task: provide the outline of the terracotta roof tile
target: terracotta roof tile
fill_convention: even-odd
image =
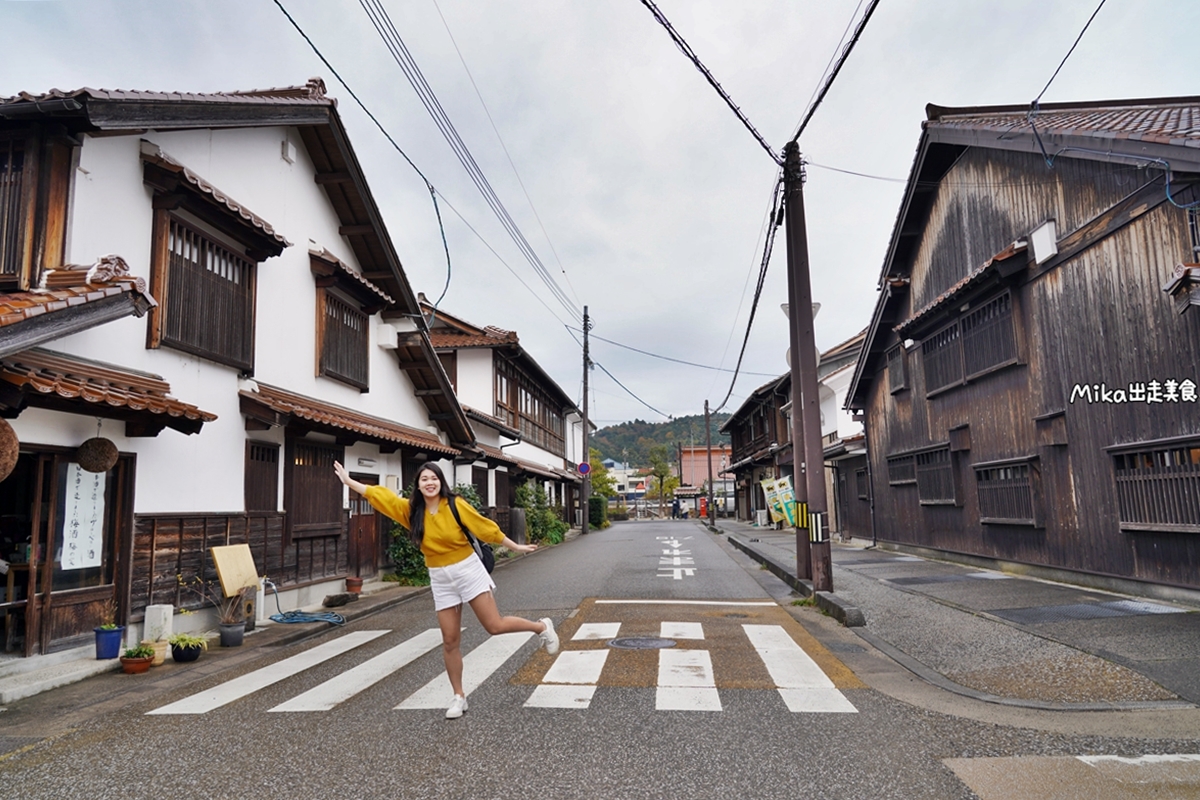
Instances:
[[[475,409],[464,405],[462,408],[467,417],[478,421],[513,438],[520,438],[521,435],[519,431],[498,418]]]
[[[1043,107],[1032,117],[1040,134],[1076,135],[1104,139],[1125,139],[1200,148],[1200,100],[1188,98],[1178,100],[1150,101],[1140,105],[1110,105],[1100,102],[1089,108],[1063,108]],[[1028,131],[1029,123],[1028,110],[1010,110],[991,112],[980,109],[947,114],[925,123],[928,128],[958,128],[1006,133],[1015,130]]]
[[[344,263],[325,248],[318,249],[310,248],[310,256],[333,266],[339,277],[347,279],[389,305],[393,305],[396,301],[381,288]]]
[[[482,334],[470,334],[447,328],[435,328],[430,330],[430,340],[435,348],[494,347],[518,343],[517,333],[489,327],[484,329]]]
[[[326,86],[321,78],[312,78],[303,86],[298,86],[229,92],[199,93],[169,92],[142,90],[119,90],[97,89],[87,87],[68,91],[53,89],[41,94],[22,92],[11,97],[0,99],[0,104],[4,104],[90,97],[107,100],[212,102],[227,103],[233,100],[253,103],[274,104],[293,104],[336,105],[336,101],[326,96]]]
[[[120,256],[110,255],[103,257],[92,267],[69,265],[44,273],[43,287],[28,291],[0,294],[0,327],[11,325],[45,314],[96,301],[122,293],[135,293],[141,296],[152,306],[157,305],[147,292],[145,280],[128,274],[128,267]]]
[[[487,457],[510,464],[516,465],[518,462],[515,458],[505,453],[500,449],[495,447],[477,442],[475,446],[481,450]]]

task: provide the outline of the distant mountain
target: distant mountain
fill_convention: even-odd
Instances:
[[[652,423],[637,419],[600,429],[590,437],[590,445],[600,451],[602,459],[610,458],[619,462],[627,462],[632,466],[649,466],[648,452],[654,445],[666,445],[670,459],[674,461],[677,444],[701,446],[705,445],[704,414],[698,414],[660,423]],[[719,433],[718,427],[731,417],[728,413],[710,415],[712,445],[729,444],[729,437]]]

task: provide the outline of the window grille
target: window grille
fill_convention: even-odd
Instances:
[[[901,343],[887,353],[887,364],[889,384],[889,391],[893,394],[908,388],[907,371],[907,353]]]
[[[279,445],[248,441],[246,449],[245,476],[245,511],[278,511],[278,471]]]
[[[1200,532],[1200,439],[1115,453],[1113,457],[1121,528],[1131,530],[1154,530]]]
[[[957,500],[953,462],[948,446],[916,454],[916,477],[919,501],[922,505],[956,504]]]
[[[172,217],[169,222],[166,292],[161,329],[163,343],[246,371],[253,370],[253,351],[255,276],[254,263],[232,252],[199,231]]]
[[[906,455],[889,457],[887,461],[889,485],[895,485],[912,484],[916,482],[916,464],[915,455]]]
[[[1190,233],[1192,250],[1192,257],[1194,262],[1200,262],[1200,208],[1188,208],[1188,224]]]
[[[287,501],[288,526],[292,538],[338,535],[343,529],[342,486],[333,470],[333,461],[344,461],[344,449],[300,440],[289,440],[287,465],[289,485]]]
[[[348,303],[326,291],[322,291],[319,296],[323,298],[324,312],[319,374],[347,383],[365,391],[369,388],[368,343],[368,315]]]
[[[864,500],[868,500],[868,488],[867,471],[865,468],[856,470],[855,477],[856,477],[857,493],[859,499]]]
[[[554,402],[525,372],[511,362],[497,359],[496,364],[496,415],[512,427],[518,429],[526,441],[557,455],[565,456],[564,421]]]
[[[1000,465],[975,468],[979,506],[980,521],[984,523],[998,523],[1035,525],[1037,520],[1035,505],[1034,471],[1029,463]]]
[[[931,393],[944,388],[961,383],[963,378],[962,345],[958,324],[956,323],[945,328],[922,342],[922,353],[926,392]]]
[[[1011,295],[1005,293],[966,314],[959,322],[962,334],[962,346],[965,373],[968,378],[994,368],[1014,361],[1017,355],[1012,313]]]
[[[16,277],[20,275],[23,261],[24,243],[23,231],[26,206],[24,199],[24,150],[21,140],[0,140],[0,278]]]

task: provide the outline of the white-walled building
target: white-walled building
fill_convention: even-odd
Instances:
[[[116,601],[119,622],[137,626],[147,605],[196,606],[199,598],[179,591],[177,576],[215,578],[208,549],[215,544],[249,543],[258,573],[278,585],[284,610],[318,601],[352,575],[371,576],[385,557],[388,530],[362,503],[350,501],[330,465],[339,459],[362,481],[400,486],[428,459],[452,459],[474,447],[474,434],[433,349],[421,312],[335,107],[318,78],[301,87],[204,95],[84,90],[0,99],[0,378],[0,409],[20,441],[20,456],[11,474],[0,477],[0,559],[19,558],[15,588],[0,606],[7,623],[7,648],[23,637],[26,656],[88,640],[107,603]],[[114,443],[120,457],[106,472],[86,472],[77,462],[78,445],[97,436]],[[73,497],[76,483],[91,491],[83,501]]]

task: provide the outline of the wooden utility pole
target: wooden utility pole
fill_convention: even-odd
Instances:
[[[797,536],[797,576],[811,578],[815,591],[833,591],[830,543],[828,537],[816,354],[810,275],[803,196],[803,168],[797,142],[787,143],[784,152],[784,172],[790,324],[792,401],[791,416],[794,489],[798,503]]]
[[[589,333],[591,325],[588,313],[588,305],[583,307],[583,401],[582,405],[583,443],[582,463],[589,463],[589,469],[582,474],[581,501],[582,511],[581,534],[589,534],[590,500],[590,453],[588,403],[590,361],[589,356]]]
[[[705,399],[705,424],[708,477],[708,519],[711,525],[715,518],[714,505],[714,490],[712,456],[711,447],[711,434],[710,411],[708,399]]]

